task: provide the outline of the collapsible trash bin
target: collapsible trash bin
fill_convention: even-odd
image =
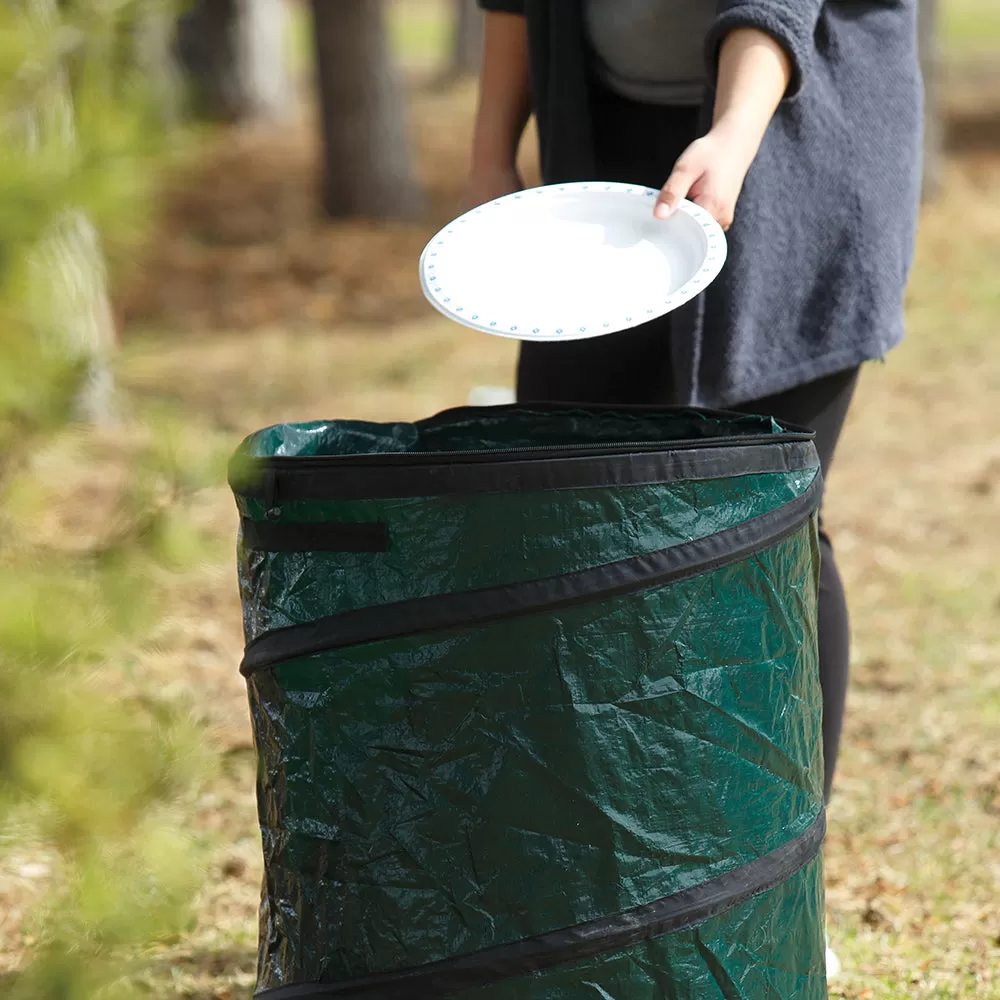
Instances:
[[[246,439],[230,475],[241,516],[239,567],[247,643],[244,662],[259,762],[258,797],[265,866],[260,915],[258,996],[270,1000],[325,998],[396,1000],[665,1000],[816,1000],[825,996],[821,843],[823,835],[821,708],[816,645],[818,460],[810,437],[759,417],[693,411],[516,407],[453,410],[417,424],[318,423],[272,427]]]

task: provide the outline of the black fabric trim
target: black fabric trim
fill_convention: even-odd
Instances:
[[[267,501],[268,505],[305,500],[355,500],[454,495],[494,492],[507,493],[657,484],[697,479],[719,479],[746,475],[803,471],[817,467],[818,461],[812,439],[793,439],[769,443],[695,447],[645,452],[615,453],[577,457],[512,454],[503,459],[485,452],[462,461],[434,456],[384,455],[353,459],[269,459],[256,464],[257,478],[248,480],[245,473],[231,485],[239,495]]]
[[[737,561],[774,544],[798,529],[820,505],[823,486],[820,472],[804,493],[773,511],[714,534],[662,550],[559,576],[502,586],[420,598],[350,611],[265,633],[247,646],[240,670],[245,676],[285,661],[335,649],[418,634],[474,626],[618,596],[679,581]]]
[[[498,405],[474,406],[467,405],[450,408],[416,422],[415,426],[423,430],[471,418],[496,418],[507,413],[525,413],[545,415],[585,414],[591,416],[611,415],[648,416],[659,418],[669,415],[710,418],[720,421],[732,421],[743,423],[756,419],[773,423],[775,418],[766,414],[756,414],[734,409],[697,407],[681,404],[670,405],[635,403],[594,404],[583,401],[524,401]],[[783,433],[799,433],[811,439],[816,435],[807,427],[782,420],[778,422]]]
[[[371,1000],[427,1000],[446,997],[465,990],[481,988],[526,975],[632,947],[643,942],[700,924],[788,881],[818,856],[826,831],[825,813],[821,813],[814,824],[803,834],[762,857],[689,889],[610,917],[601,918],[539,936],[418,967],[334,984],[301,984],[269,989],[256,993],[256,1000]]]
[[[276,521],[255,521],[244,517],[241,522],[242,545],[250,549],[272,552],[329,552],[352,553],[383,553],[388,551],[388,524],[381,522],[339,523],[327,522],[305,523],[284,523]]]

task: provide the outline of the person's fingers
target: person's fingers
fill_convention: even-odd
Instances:
[[[677,162],[670,176],[661,190],[654,208],[654,216],[659,219],[667,219],[674,213],[679,205],[688,195],[691,189],[703,174],[703,168],[692,146]]]
[[[693,186],[688,195],[691,201],[708,211],[726,232],[732,224],[735,208],[735,198],[728,193],[725,182],[717,176],[707,173],[700,181]]]
[[[710,213],[724,230],[728,231],[733,222],[735,206],[731,200],[711,190],[706,190],[692,196],[692,201]]]

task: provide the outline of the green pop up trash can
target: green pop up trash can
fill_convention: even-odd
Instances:
[[[258,997],[270,999],[493,1000],[818,1000],[826,996],[823,920],[821,699],[817,663],[817,511],[822,485],[812,438],[763,418],[700,411],[513,406],[454,410],[419,424],[318,423],[272,427],[247,438],[234,459],[231,478],[241,517],[239,569],[247,644],[244,661],[259,763],[257,792],[265,865],[260,914]]]

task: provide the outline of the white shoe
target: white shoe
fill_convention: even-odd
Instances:
[[[828,939],[827,938],[826,959],[826,974],[828,980],[838,977],[841,973],[842,968],[841,963],[837,956],[830,948]]]
[[[493,406],[511,404],[516,402],[516,396],[513,390],[505,387],[481,386],[474,388],[468,395],[468,406]]]

